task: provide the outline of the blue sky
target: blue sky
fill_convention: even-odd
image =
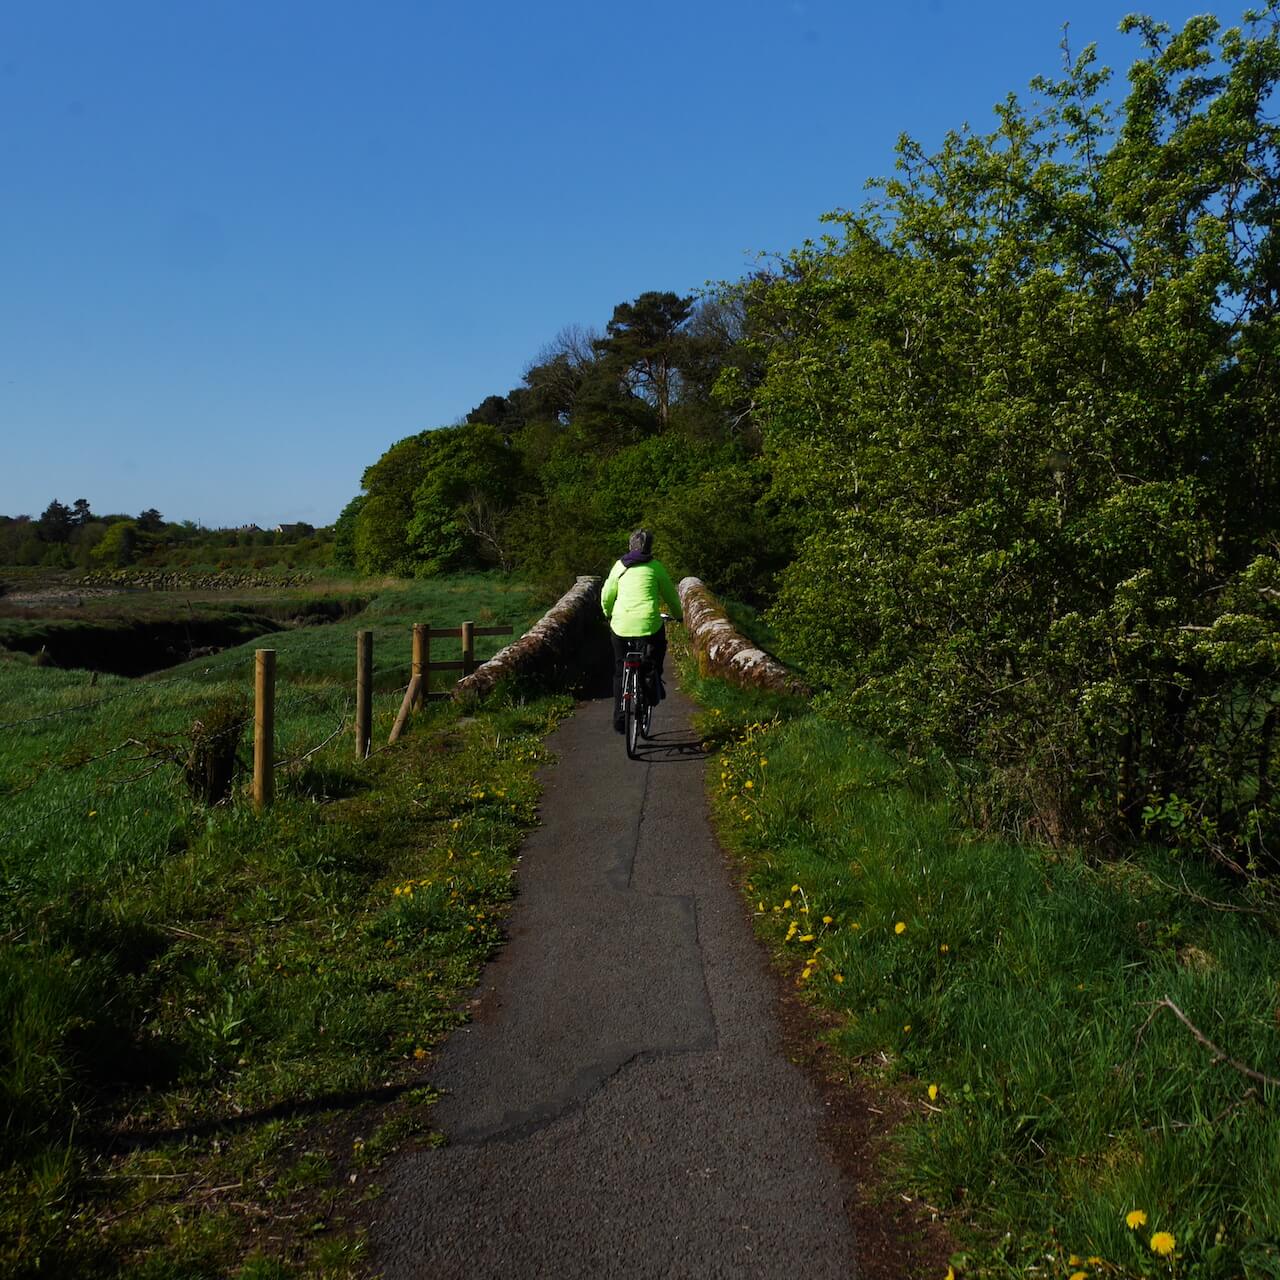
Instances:
[[[993,103],[1058,66],[1062,23],[1121,72],[1137,51],[1115,28],[1134,4],[1099,0],[1024,0],[1020,3],[656,0],[643,4],[291,0],[6,0],[0,8],[0,514],[39,513],[51,499],[87,498],[99,513],[157,507],[168,517],[218,525],[304,520],[327,524],[359,489],[360,472],[399,437],[457,420],[488,394],[509,390],[541,346],[566,324],[605,325],[615,304],[648,289],[688,290],[743,273],[757,251],[785,251],[815,233],[824,210],[860,203],[866,178],[889,171],[900,131],[935,146],[949,127],[989,125]],[[1152,3],[1141,9],[1176,26],[1204,5]]]

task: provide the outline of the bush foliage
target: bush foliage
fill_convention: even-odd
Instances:
[[[861,212],[832,215],[835,233],[788,256],[775,278],[743,285],[764,378],[758,390],[767,459],[779,493],[807,512],[802,548],[788,567],[774,620],[786,643],[833,692],[832,703],[918,759],[946,756],[982,815],[1023,821],[1048,837],[1111,840],[1152,831],[1241,869],[1273,869],[1280,816],[1274,797],[1280,563],[1277,559],[1277,466],[1280,137],[1267,112],[1280,70],[1276,4],[1232,30],[1197,16],[1178,34],[1143,18],[1125,22],[1142,43],[1123,104],[1112,108],[1091,49],[1066,60],[1061,79],[1035,81],[1033,106],[1008,98],[991,133],[953,132],[935,155],[904,139],[895,174]]]

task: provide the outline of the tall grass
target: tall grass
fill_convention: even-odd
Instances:
[[[180,762],[194,722],[225,698],[252,694],[253,644],[133,682],[0,660],[0,874],[0,1238],[0,1272],[116,1276],[146,1258],[147,1275],[222,1275],[248,1232],[231,1209],[204,1201],[155,1200],[129,1151],[103,1157],[124,1134],[186,1132],[193,1124],[370,1090],[420,1055],[460,1018],[459,997],[496,941],[521,835],[533,818],[540,736],[567,704],[556,697],[486,709],[462,724],[449,704],[432,704],[398,746],[357,762],[350,730],[356,629],[375,631],[375,744],[385,741],[409,675],[411,622],[510,621],[518,635],[540,614],[542,602],[521,584],[481,576],[396,586],[356,619],[271,636],[277,657],[277,803],[259,814],[247,802],[243,772],[230,802],[206,808],[184,786]],[[253,1161],[265,1196],[282,1172],[254,1147],[260,1127],[210,1151],[178,1136],[170,1167],[192,1173],[203,1159]],[[103,1178],[130,1190],[132,1214],[101,1192]],[[477,641],[482,656],[505,640]]]
[[[1280,1276],[1280,1088],[1246,1077],[1205,1048],[1161,1001],[1167,999],[1228,1056],[1273,1078],[1280,1077],[1280,917],[1257,899],[1239,897],[1202,868],[1150,846],[1114,862],[982,839],[964,831],[946,804],[849,730],[794,706],[785,708],[702,681],[705,733],[724,743],[713,778],[715,806],[727,840],[743,859],[745,884],[758,926],[807,999],[837,1015],[830,1042],[850,1063],[879,1064],[918,1104],[896,1140],[902,1179],[978,1242],[966,1262],[972,1271],[997,1273],[1054,1270],[1092,1274],[1230,1276]],[[1156,1231],[1172,1234],[1174,1253],[1163,1257],[1151,1247]]]

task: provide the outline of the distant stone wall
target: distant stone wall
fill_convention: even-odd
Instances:
[[[81,586],[125,590],[162,590],[209,591],[254,588],[279,588],[303,585],[311,582],[315,575],[309,571],[295,570],[284,573],[263,573],[245,570],[198,572],[184,570],[131,568],[133,569],[97,570],[84,575],[77,580]]]
[[[719,677],[738,685],[800,696],[811,696],[811,689],[783,664],[762,650],[736,630],[713,594],[699,578],[685,577],[678,586],[686,630],[702,673]]]
[[[457,682],[453,696],[457,701],[484,697],[504,679],[551,678],[572,674],[582,667],[589,656],[603,645],[599,635],[604,621],[600,606],[601,577],[582,576],[528,632],[501,650],[470,675]]]

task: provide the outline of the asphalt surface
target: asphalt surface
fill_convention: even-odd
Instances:
[[[485,972],[476,1022],[449,1038],[427,1078],[446,1093],[432,1115],[449,1145],[405,1157],[391,1172],[373,1233],[375,1260],[388,1280],[453,1277],[848,1276],[856,1274],[842,1178],[818,1138],[823,1106],[804,1072],[787,1060],[775,1012],[776,988],[708,822],[704,789],[705,761],[690,723],[691,706],[668,678],[671,697],[659,707],[644,760],[631,762],[611,725],[609,700],[585,703],[548,741],[558,761],[545,772],[541,823],[524,844],[509,943]]]

